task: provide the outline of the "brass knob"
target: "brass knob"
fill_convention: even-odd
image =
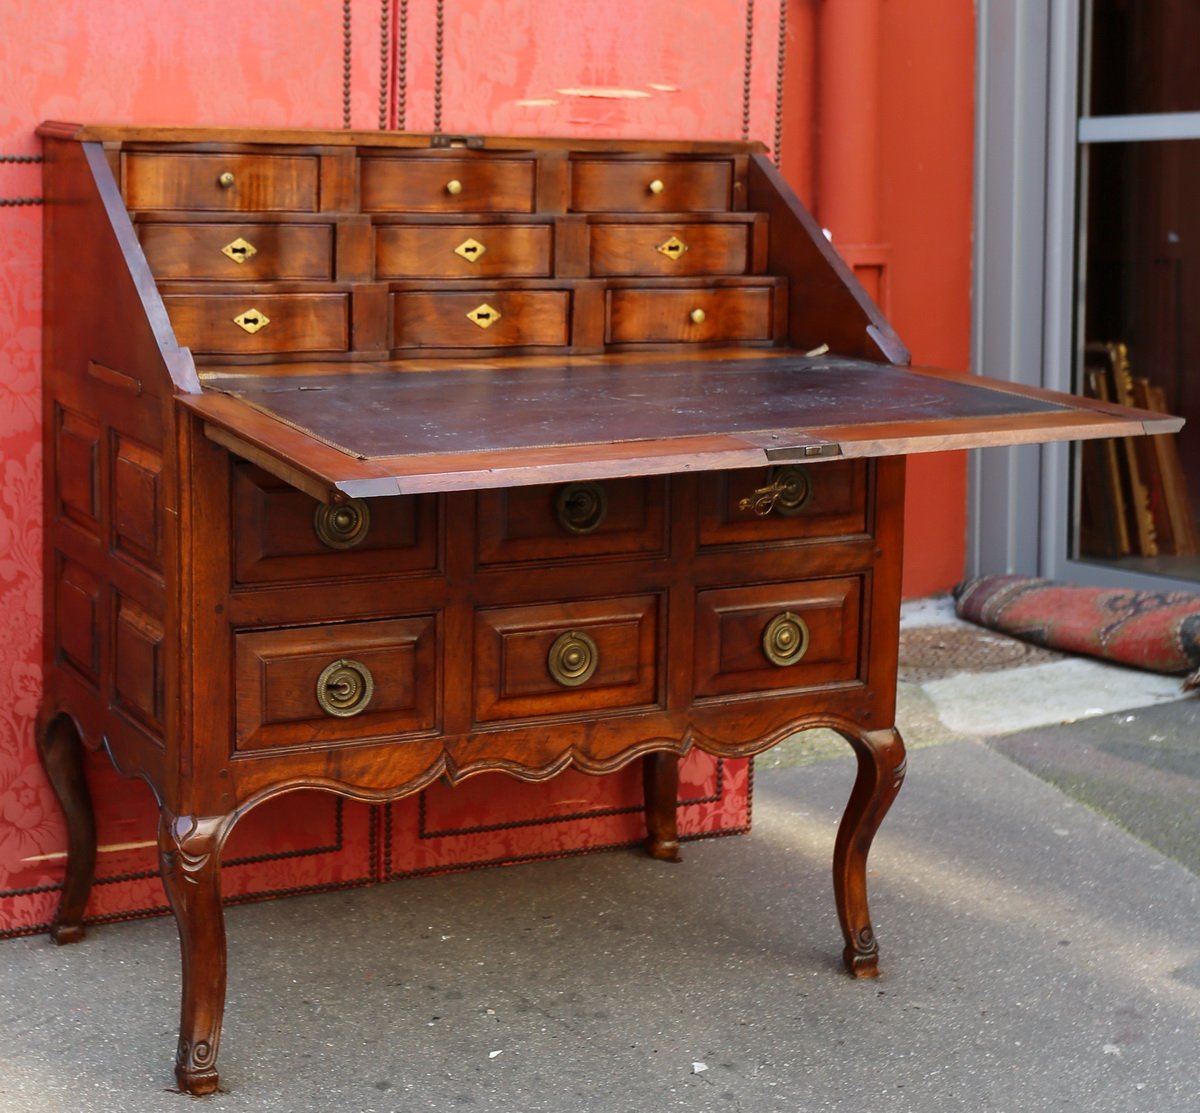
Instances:
[[[221,188],[228,189],[232,187],[235,183],[235,175],[230,171],[225,171],[220,174],[218,178],[218,183]]]
[[[692,323],[697,324],[702,324],[706,319],[706,314],[704,310],[700,308],[695,308],[690,312],[689,317]]]
[[[806,653],[809,642],[809,630],[803,619],[793,613],[785,611],[774,618],[767,624],[762,637],[762,647],[765,655],[772,664],[781,667],[788,667],[800,661]]]
[[[456,179],[452,179],[446,183],[445,189],[447,193],[453,196],[457,196],[462,192],[463,186],[460,180]]]
[[[361,713],[366,709],[374,693],[373,678],[368,668],[360,662],[348,659],[341,659],[330,663],[319,675],[316,686],[316,695],[319,705],[327,714],[337,717],[350,717]]]
[[[597,529],[607,514],[607,498],[603,488],[593,482],[568,483],[558,489],[555,500],[556,516],[562,528],[571,534],[587,534]]]
[[[661,194],[665,188],[663,181],[659,179],[654,179],[649,184],[648,188],[651,193],[655,195]]]
[[[563,687],[574,687],[582,685],[594,675],[598,664],[598,649],[591,637],[581,631],[568,631],[554,640],[548,654],[547,665],[550,676]]]
[[[370,524],[370,512],[367,503],[361,499],[350,499],[342,503],[317,506],[314,511],[313,524],[314,531],[320,542],[328,548],[342,550],[356,547],[366,538]]]

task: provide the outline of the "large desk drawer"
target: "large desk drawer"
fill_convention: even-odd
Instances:
[[[863,576],[849,576],[801,581],[797,583],[718,588],[697,592],[695,638],[695,693],[698,698],[816,688],[851,682],[860,677],[860,625],[864,591]]]
[[[530,486],[484,491],[477,495],[477,530],[478,560],[481,565],[531,561],[554,561],[666,553],[667,540],[665,479],[649,477]]]
[[[124,190],[127,207],[132,210],[186,210],[260,212],[279,211],[302,212],[317,211],[318,204],[319,160],[314,156],[265,155],[261,154],[147,153],[132,152],[124,155]]]
[[[725,211],[731,208],[733,165],[729,160],[704,159],[682,160],[627,160],[579,159],[572,162],[570,206],[573,211],[596,212],[692,212]]]
[[[482,722],[652,706],[657,705],[659,689],[659,636],[662,599],[655,594],[637,596],[488,608],[475,612],[475,719]]]
[[[235,636],[236,704],[235,747],[241,751],[330,744],[364,738],[394,736],[434,730],[438,723],[438,616],[428,614],[377,621],[246,632]]]

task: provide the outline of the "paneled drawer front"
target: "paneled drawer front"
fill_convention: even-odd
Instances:
[[[606,599],[481,609],[475,616],[475,717],[481,722],[655,705],[660,685],[657,659],[661,601],[657,594]],[[554,678],[556,668],[567,681]]]
[[[747,273],[749,260],[750,225],[744,223],[712,224],[592,224],[590,231],[590,273],[599,276],[645,275],[655,276],[734,275]]]
[[[868,462],[862,459],[805,465],[793,465],[715,473],[699,477],[698,539],[701,547],[734,544],[758,544],[807,538],[820,539],[865,535],[868,531],[867,496]],[[765,515],[755,514],[754,503],[762,504],[778,490],[779,494]],[[750,500],[751,506],[742,509],[742,500]]]
[[[552,272],[553,228],[548,225],[463,225],[381,225],[376,228],[376,277],[381,278],[435,278],[548,277]]]
[[[438,724],[437,616],[421,615],[388,620],[239,633],[235,638],[236,702],[236,750],[245,751],[301,745],[305,746],[434,730]],[[322,697],[335,711],[322,706]]]
[[[630,161],[578,159],[572,162],[571,187],[571,208],[575,211],[605,212],[628,211],[657,213],[723,211],[730,210],[733,173],[732,162],[723,160]]]
[[[220,223],[186,224],[147,223],[138,226],[139,238],[151,269],[157,279],[210,279],[224,281],[327,280],[333,277],[333,226],[321,224],[256,223]]]
[[[301,492],[249,464],[238,463],[233,473],[234,575],[238,584],[279,583],[434,571],[438,566],[435,496],[398,496],[369,500],[353,500],[340,508],[323,506]]]
[[[277,211],[316,211],[318,204],[319,163],[315,156],[239,154],[132,153],[124,155],[124,188],[127,207],[132,210],[199,210],[256,212]]]
[[[864,588],[863,577],[853,576],[792,583],[727,588],[697,592],[695,644],[695,693],[700,698],[788,689],[806,689],[854,681],[860,674],[859,637]],[[770,651],[780,658],[780,664],[771,659]]]
[[[361,160],[361,209],[365,212],[533,212],[535,205],[535,164],[534,160],[491,158],[481,159],[368,157]]]
[[[393,294],[394,326],[393,347],[490,348],[524,346],[563,346],[569,343],[570,293],[562,290],[480,290],[469,292],[407,292]]]
[[[774,286],[711,289],[707,288],[620,289],[609,291],[608,343],[753,341],[772,339]]]
[[[608,556],[665,553],[667,540],[665,514],[666,481],[659,478],[632,478],[480,491],[477,497],[478,560],[481,565]]]
[[[345,293],[280,294],[248,293],[237,295],[166,295],[163,300],[179,343],[198,353],[251,354],[299,351],[346,351],[350,344],[349,295]]]

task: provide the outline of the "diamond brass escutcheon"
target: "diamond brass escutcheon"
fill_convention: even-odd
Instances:
[[[270,323],[270,319],[264,314],[254,308],[250,308],[232,319],[241,328],[248,333],[253,334],[260,330]]]
[[[672,235],[670,238],[657,246],[656,250],[666,256],[672,259],[678,259],[688,250],[688,246],[676,236]]]
[[[221,249],[222,253],[238,264],[242,264],[252,257],[257,254],[257,249],[249,242],[240,236]]]
[[[465,315],[482,329],[487,329],[501,318],[501,314],[495,309],[485,302]]]
[[[454,249],[454,253],[472,263],[476,262],[487,250],[484,244],[473,238],[469,237],[461,243]]]

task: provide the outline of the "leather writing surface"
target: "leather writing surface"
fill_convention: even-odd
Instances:
[[[772,357],[659,363],[561,364],[478,370],[466,367],[399,374],[389,372],[318,375],[290,378],[248,376],[223,380],[222,389],[351,454],[364,458],[610,443],[787,429],[1069,412],[1064,405],[988,388],[973,381],[930,377],[889,365],[825,357]]]

